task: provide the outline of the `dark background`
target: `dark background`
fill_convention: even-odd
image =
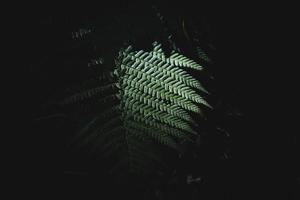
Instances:
[[[178,4],[157,3],[170,17],[179,13],[187,18],[202,17],[209,28],[209,40],[212,40],[217,48],[216,65],[212,72],[217,80],[215,84],[218,89],[219,95],[236,106],[243,112],[244,116],[238,123],[231,125],[233,142],[229,146],[232,152],[231,159],[224,161],[217,160],[215,155],[209,151],[205,158],[206,164],[202,167],[203,176],[209,178],[199,186],[203,199],[270,199],[274,197],[281,199],[296,199],[296,192],[299,188],[296,179],[299,175],[296,159],[296,134],[285,121],[289,116],[285,111],[288,106],[280,100],[288,92],[277,78],[277,75],[285,76],[272,64],[277,58],[267,53],[267,46],[278,40],[271,38],[273,34],[264,32],[265,26],[276,23],[276,19],[259,17],[260,15],[242,9],[236,10],[219,11],[215,6],[205,6],[194,3]],[[68,71],[58,73],[60,69],[55,68],[55,60],[60,58],[50,58],[52,63],[44,69],[36,69],[49,56],[68,45],[64,36],[72,26],[65,20],[71,18],[76,23],[86,17],[89,10],[84,8],[81,13],[71,9],[63,9],[59,12],[47,11],[42,8],[28,11],[20,16],[19,37],[22,41],[20,50],[25,57],[22,69],[28,82],[19,82],[22,100],[22,107],[25,111],[25,121],[33,119],[39,110],[38,106],[46,99],[49,91],[53,91],[61,85]],[[121,196],[127,192],[131,194],[130,188],[120,188],[112,184],[108,178],[104,176],[99,185],[96,176],[69,177],[61,175],[63,159],[60,144],[54,135],[46,136],[52,132],[42,126],[38,128],[29,123],[28,131],[30,140],[26,135],[26,141],[26,145],[20,144],[21,163],[16,168],[26,176],[20,184],[29,185],[32,180],[34,184],[26,191],[38,195],[47,196],[62,192],[67,196],[81,194],[83,198],[87,196],[98,195],[103,199],[107,196],[113,197],[117,194]],[[118,6],[104,5],[99,8],[104,24],[108,26],[111,12],[120,14],[119,10],[131,10],[134,6],[144,8],[148,4],[129,4],[123,3]],[[210,146],[205,150],[216,150],[219,146],[217,138],[208,138]],[[135,20],[142,19],[142,11],[138,11],[136,15],[126,16]],[[89,18],[94,19],[98,12],[92,12]],[[190,189],[183,189],[184,193]],[[77,191],[81,188],[81,192]]]

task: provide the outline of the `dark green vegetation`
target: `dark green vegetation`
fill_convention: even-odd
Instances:
[[[37,42],[31,65],[32,92],[36,97],[33,101],[33,125],[39,141],[39,150],[43,153],[41,157],[41,165],[63,175],[63,187],[67,193],[85,193],[101,195],[106,192],[113,197],[118,194],[134,196],[138,199],[196,199],[200,196],[199,187],[202,193],[209,193],[207,182],[223,185],[216,182],[227,168],[224,163],[230,160],[230,137],[226,126],[233,127],[240,114],[236,108],[229,104],[231,92],[223,81],[221,86],[214,80],[214,76],[221,77],[223,70],[217,71],[214,23],[204,14],[191,13],[189,9],[176,7],[172,10],[163,5],[137,4],[104,9],[107,13],[100,12],[89,15],[62,14],[41,17],[34,39],[41,42]],[[111,194],[108,190],[113,189],[117,192]]]
[[[193,128],[193,126],[200,126],[192,118],[189,112],[202,113],[202,109],[197,104],[209,107],[211,106],[197,93],[204,92],[208,93],[199,82],[185,71],[185,67],[197,70],[202,70],[201,66],[195,62],[177,53],[172,53],[170,57],[166,57],[162,49],[160,44],[153,43],[153,51],[149,52],[139,51],[133,51],[131,46],[121,51],[115,60],[115,66],[110,70],[102,72],[99,76],[92,80],[87,80],[85,85],[93,85],[93,87],[80,87],[80,90],[59,102],[60,106],[64,107],[78,105],[82,107],[84,103],[86,107],[79,109],[79,112],[83,109],[86,114],[80,113],[78,121],[82,120],[82,127],[75,137],[71,139],[71,146],[77,146],[88,149],[89,153],[97,159],[105,157],[115,157],[115,164],[111,167],[111,171],[120,170],[120,168],[131,173],[153,173],[153,168],[156,169],[157,163],[161,163],[160,153],[152,143],[156,143],[168,146],[180,152],[182,148],[180,144],[190,141],[192,135],[197,136],[197,132]]]

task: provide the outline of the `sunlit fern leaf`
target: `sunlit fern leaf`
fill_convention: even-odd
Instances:
[[[141,92],[134,88],[124,89],[124,96],[128,97],[129,98],[133,98],[141,103],[145,104],[152,108],[158,115],[163,112],[167,112],[169,114],[173,116],[175,116],[188,121],[193,122],[192,118],[190,116],[185,110],[180,107],[175,105],[171,105],[163,101],[148,95],[142,92]],[[140,112],[144,112],[143,110]]]
[[[169,62],[165,61],[158,57],[150,53],[143,53],[143,50],[136,53],[132,52],[128,53],[131,48],[127,48],[123,53],[124,57],[121,65],[121,69],[132,68],[132,73],[135,71],[137,73],[139,72],[143,74],[148,77],[152,77],[157,80],[159,78],[160,81],[164,81],[164,83],[169,82],[172,80],[178,82],[182,82],[188,86],[194,87],[205,92],[207,91],[201,86],[200,82],[195,79],[185,71],[180,68],[175,66]],[[130,75],[138,76],[139,78],[139,74],[134,74]]]
[[[84,88],[78,91],[61,101],[60,105],[64,106],[83,102],[90,99],[94,99],[98,107],[94,117],[90,118],[72,141],[79,148],[89,149],[90,155],[97,156],[99,159],[107,157],[115,157],[116,166],[112,169],[128,168],[130,172],[145,172],[146,166],[156,166],[152,163],[159,163],[159,154],[155,154],[152,144],[160,144],[175,149],[180,152],[182,151],[179,142],[190,140],[191,135],[197,134],[193,127],[197,123],[191,118],[190,112],[201,114],[204,107],[211,107],[202,96],[200,92],[207,92],[200,83],[200,82],[188,73],[184,68],[191,68],[191,70],[202,70],[202,66],[190,59],[178,53],[173,53],[168,59],[165,55],[160,45],[156,41],[153,45],[153,51],[149,52],[142,51],[135,51],[132,46],[122,49],[116,59],[113,71],[107,72],[102,76],[98,77],[100,81],[90,88]]]
[[[173,65],[183,67],[190,68],[198,70],[202,70],[203,68],[203,67],[194,61],[184,56],[179,54],[180,53],[174,53],[170,56],[171,57],[167,59],[167,62]]]

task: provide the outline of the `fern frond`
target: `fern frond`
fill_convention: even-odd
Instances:
[[[100,127],[96,128],[96,130],[89,134],[86,134],[84,138],[80,140],[79,147],[85,146],[95,142],[97,139],[97,138],[101,138],[98,142],[103,140],[105,137],[110,136],[109,134],[115,129],[113,128],[120,126],[121,122],[121,120],[120,116],[117,116],[110,119],[105,123],[103,125],[102,123]]]
[[[63,100],[61,103],[63,105],[75,103],[91,98],[97,95],[101,95],[106,91],[110,91],[115,89],[119,86],[118,85],[117,83],[113,83],[104,86],[100,86],[95,88],[90,89],[74,94],[71,96]]]
[[[190,127],[186,127],[182,126],[180,129],[182,130],[178,130],[178,129],[171,126],[164,124],[166,123],[159,122],[159,121],[154,119],[154,118],[150,116],[146,117],[137,113],[128,113],[129,116],[131,114],[133,119],[138,122],[141,123],[145,124],[154,128],[157,129],[164,131],[170,134],[170,135],[178,133],[178,131],[185,131],[192,134],[196,134],[194,130]]]
[[[171,55],[170,58],[167,59],[166,62],[176,66],[185,67],[194,69],[198,70],[202,70],[203,68],[203,67],[194,61],[184,56],[179,54],[180,53],[175,53]]]
[[[201,90],[202,88],[200,83],[185,71],[182,69],[174,66],[174,65],[164,61],[146,52],[140,51],[136,53],[134,52],[129,52],[127,51],[122,53],[124,57],[122,63],[121,68],[124,68],[130,66],[132,68],[147,74],[151,74],[155,77],[164,75],[164,76],[173,78],[177,81],[183,82],[189,86],[197,88]]]
[[[107,157],[115,157],[116,166],[111,170],[120,169],[124,169],[125,165],[136,172],[145,172],[145,166],[153,166],[155,169],[155,163],[160,163],[159,156],[150,150],[152,145],[156,143],[170,147],[178,151],[182,151],[179,143],[189,140],[191,135],[197,134],[193,127],[196,123],[191,117],[190,112],[203,114],[201,106],[211,107],[198,91],[207,92],[199,82],[184,69],[189,68],[197,70],[202,70],[202,66],[190,59],[178,53],[173,53],[168,59],[165,55],[160,44],[153,42],[153,51],[147,52],[142,50],[138,51],[134,51],[132,45],[120,51],[115,61],[116,65],[112,72],[106,74],[98,77],[98,85],[90,88],[85,88],[78,92],[74,93],[69,97],[64,99],[60,104],[65,105],[80,103],[92,99],[100,106],[98,111],[102,111],[105,106],[110,106],[96,116],[92,118],[81,130],[73,141],[78,144],[77,147],[88,149],[91,155],[96,155],[99,159]]]
[[[167,124],[172,127],[178,128],[187,131],[192,132],[192,130],[188,123],[178,118],[166,113],[158,112],[150,107],[146,105],[141,105],[139,106],[141,107],[137,106],[138,107],[135,112],[129,111],[127,112],[137,117],[148,118],[154,119],[162,123]]]
[[[156,111],[156,112],[159,116],[160,114],[165,112],[173,116],[183,119],[187,121],[193,121],[189,114],[183,109],[176,105],[173,105],[166,103],[163,101],[148,95],[134,88],[125,88],[124,91],[124,97],[131,98],[135,99],[134,100],[149,106],[153,108],[150,110]],[[143,112],[143,110],[140,111]]]
[[[140,131],[146,128],[149,129],[158,130],[165,133],[164,134],[164,135],[168,135],[173,138],[176,139],[181,139],[186,138],[186,140],[189,136],[189,134],[188,133],[181,130],[176,129],[163,124],[159,124],[159,123],[155,126],[156,125],[152,126],[149,122],[148,124],[141,122],[143,123],[137,123],[139,122],[129,120],[128,123],[128,127],[131,127],[133,131],[139,129],[139,135],[143,135],[145,137],[143,133],[143,132]]]

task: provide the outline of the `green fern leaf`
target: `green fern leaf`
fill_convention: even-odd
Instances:
[[[96,155],[98,159],[115,156],[116,166],[111,170],[124,169],[125,165],[132,171],[139,173],[144,173],[146,166],[153,166],[155,169],[155,163],[161,162],[158,155],[150,151],[152,145],[156,143],[170,147],[178,151],[182,151],[180,145],[176,142],[191,140],[189,136],[197,134],[193,128],[196,123],[191,117],[190,112],[198,113],[202,115],[202,107],[211,107],[199,92],[208,93],[199,82],[184,69],[189,68],[202,71],[203,67],[194,61],[178,53],[173,53],[168,59],[163,51],[161,45],[154,41],[153,46],[153,51],[147,52],[141,50],[136,52],[131,45],[120,51],[115,61],[115,67],[112,72],[101,75],[97,78],[99,84],[89,88],[85,88],[64,99],[60,104],[63,105],[75,104],[90,99],[94,99],[95,103],[100,105],[97,116],[91,118],[90,120],[73,139],[73,143],[77,143],[79,148],[85,148],[89,149],[90,155]]]

